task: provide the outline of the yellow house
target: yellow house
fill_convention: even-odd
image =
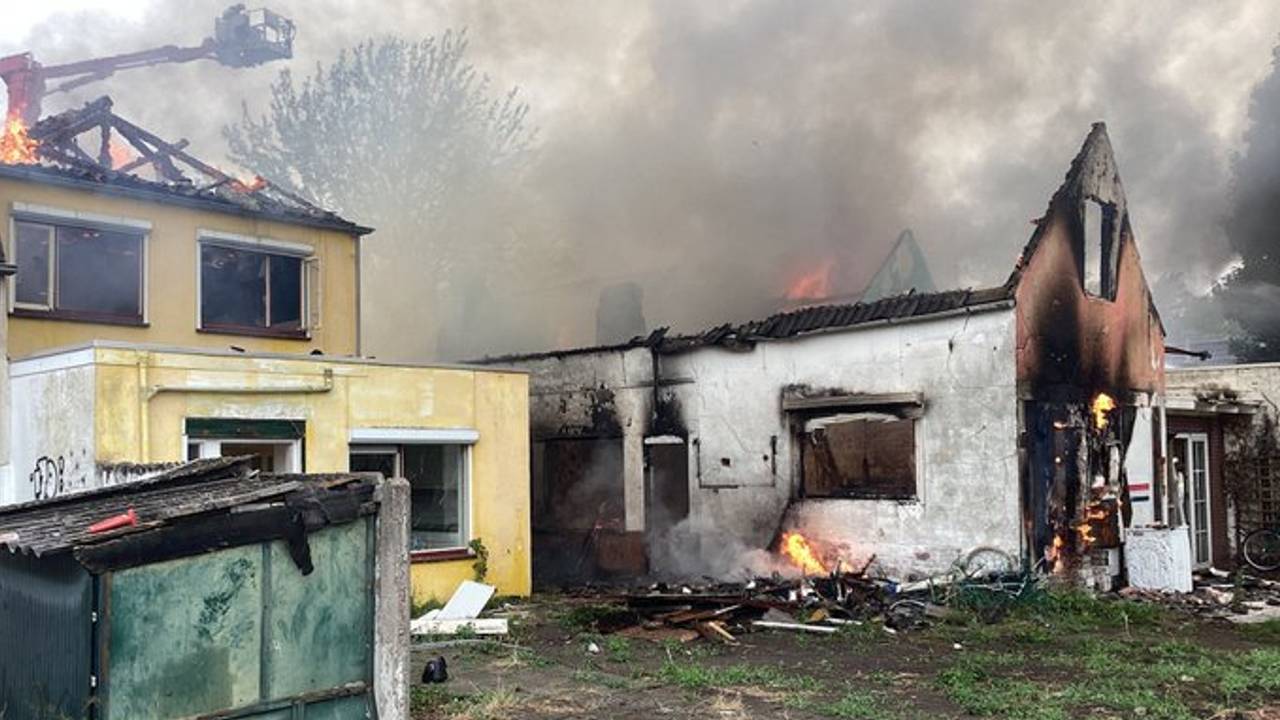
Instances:
[[[0,479],[0,503],[20,502],[138,478],[153,464],[220,455],[251,455],[264,472],[374,471],[407,477],[412,487],[413,594],[416,601],[442,600],[479,569],[503,594],[527,594],[530,589],[527,377],[521,372],[478,367],[391,364],[360,356],[360,242],[370,230],[300,201],[293,203],[247,189],[198,190],[178,185],[43,166],[0,166],[0,201],[5,257],[18,271],[5,285],[13,426],[9,434],[11,471]]]

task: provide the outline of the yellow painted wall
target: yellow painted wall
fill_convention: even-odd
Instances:
[[[66,211],[83,212],[151,222],[148,244],[146,327],[10,317],[8,356],[18,359],[46,349],[81,344],[96,339],[193,347],[226,348],[233,344],[251,351],[305,353],[316,347],[330,354],[355,354],[357,338],[357,244],[352,236],[339,231],[300,226],[141,200],[130,199],[26,181],[0,178],[0,229],[7,257],[12,258],[11,219],[14,202],[42,205]],[[196,256],[198,230],[209,230],[302,243],[312,246],[320,260],[322,279],[321,327],[312,331],[311,340],[286,339],[203,333],[197,331]]]
[[[98,347],[95,351],[97,372],[95,432],[97,461],[172,461],[184,458],[183,434],[186,417],[278,419],[305,419],[305,470],[312,473],[348,470],[348,439],[353,428],[466,428],[478,431],[479,439],[472,449],[472,536],[480,538],[489,551],[487,582],[497,585],[499,594],[527,595],[531,588],[531,558],[528,444],[528,382],[525,374],[485,370],[395,366],[379,363],[168,352]],[[413,595],[418,602],[447,599],[461,580],[472,577],[472,560],[414,563],[412,570]],[[323,387],[326,369],[333,371],[332,390],[313,393],[254,394],[246,388]],[[147,399],[148,389],[159,388],[222,387],[228,392],[204,393],[170,390]]]

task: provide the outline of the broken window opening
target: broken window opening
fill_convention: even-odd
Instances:
[[[805,422],[799,436],[801,464],[801,495],[808,498],[851,498],[908,500],[917,498],[915,421],[912,415],[919,410],[913,406],[901,412],[859,412],[811,418]]]
[[[1114,300],[1116,275],[1114,246],[1115,224],[1115,206],[1089,197],[1083,204],[1083,224],[1084,234],[1081,258],[1082,266],[1082,283],[1084,291],[1090,296]]]
[[[227,332],[305,337],[307,328],[303,318],[306,284],[304,276],[304,258],[294,254],[265,252],[206,242],[202,242],[200,280],[201,329]]]
[[[142,233],[128,231],[24,221],[15,221],[14,254],[18,268],[14,298],[15,309],[46,314],[50,317],[105,322],[142,323],[143,319],[144,238]]]
[[[623,444],[620,438],[576,438],[548,440],[541,443],[540,462],[534,468],[534,530],[545,531],[589,531],[595,528],[622,530],[625,523],[624,505]]]

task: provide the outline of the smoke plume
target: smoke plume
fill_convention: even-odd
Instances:
[[[523,249],[515,281],[470,295],[479,308],[451,314],[467,321],[474,355],[593,342],[600,288],[631,282],[642,288],[647,322],[687,330],[773,312],[790,279],[833,258],[833,292],[860,291],[903,227],[914,230],[939,288],[1002,282],[1092,121],[1107,120],[1129,197],[1131,215],[1149,275],[1182,270],[1185,285],[1205,288],[1234,256],[1220,225],[1228,206],[1232,154],[1242,147],[1250,90],[1267,72],[1280,6],[1267,0],[1189,5],[1175,2],[975,3],[740,0],[729,3],[571,1],[554,4],[389,1],[361,5],[335,0],[271,0],[266,4],[298,22],[297,58],[288,65],[299,77],[366,38],[393,34],[415,39],[465,26],[472,42],[471,60],[501,88],[519,86],[540,138],[526,169],[489,202],[476,202],[468,232],[497,236]],[[220,128],[237,120],[243,102],[255,113],[265,112],[269,85],[283,64],[236,71],[207,63],[129,71],[45,105],[51,112],[106,92],[115,98],[117,112],[169,138],[187,137],[198,153],[217,161],[226,152]],[[104,12],[50,16],[3,53],[31,49],[50,64],[205,37],[225,1],[155,2],[134,21]],[[439,352],[423,314],[425,290],[366,276],[368,350],[384,357],[431,359]],[[381,257],[376,235],[367,244],[371,268],[412,266],[413,257]],[[354,217],[377,228],[387,218]]]

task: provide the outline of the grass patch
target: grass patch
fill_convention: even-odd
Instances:
[[[1045,593],[1014,610],[1011,616],[1015,619],[1038,621],[1046,627],[1064,632],[1085,632],[1102,629],[1123,629],[1155,627],[1165,615],[1158,605],[1140,603],[1127,600],[1103,599],[1081,590],[1059,590]]]
[[[835,634],[836,638],[855,644],[869,644],[884,641],[887,635],[879,622],[868,621],[857,625],[841,625]]]
[[[1168,634],[1148,629],[1129,637],[1115,632],[1115,622],[1123,626],[1125,608],[1106,607],[1076,605],[1058,626],[1093,625],[1095,630],[1110,625],[1111,631],[1054,635],[1050,645],[1023,655],[1015,644],[1006,645],[1012,652],[973,652],[960,655],[955,663],[938,674],[934,682],[949,699],[970,715],[1025,720],[1053,720],[1070,717],[1142,717],[1157,720],[1188,720],[1209,715],[1223,707],[1249,707],[1280,696],[1280,648],[1265,648],[1244,652],[1219,651],[1185,640],[1167,640]],[[1134,613],[1127,622],[1145,627],[1156,618]],[[1064,674],[1070,679],[1063,684],[1050,678]],[[1039,668],[1053,668],[1059,671],[1048,675]]]
[[[998,676],[984,663],[967,658],[938,674],[937,684],[947,697],[967,713],[975,716],[1010,718],[1020,720],[1065,720],[1069,717],[1064,708],[1052,701],[1049,688],[1026,679]]]
[[[1263,643],[1280,644],[1280,619],[1274,619],[1257,623],[1244,624],[1240,626],[1240,631],[1241,635],[1250,640]]]
[[[634,652],[633,647],[628,638],[617,636],[610,636],[605,638],[603,648],[607,655],[609,660],[616,663],[626,663],[631,662],[634,658]]]
[[[630,624],[634,618],[634,613],[624,608],[618,606],[601,604],[589,604],[572,607],[558,616],[558,622],[564,629],[577,632],[589,631],[594,632],[599,632],[614,626],[621,627]]]
[[[469,695],[451,694],[439,686],[412,686],[410,696],[410,709],[412,717],[446,718],[450,720],[502,720],[513,716],[513,712],[519,705],[513,690],[500,689]]]
[[[818,681],[810,676],[788,673],[777,667],[740,664],[720,667],[713,667],[699,664],[668,662],[658,671],[658,679],[664,683],[691,690],[711,688],[742,686],[754,686],[781,690],[812,691],[819,687]]]
[[[862,690],[850,690],[833,702],[817,705],[814,709],[821,714],[833,717],[863,719],[872,720],[891,716],[882,693]]]
[[[1124,717],[1143,717],[1155,720],[1194,720],[1197,716],[1176,694],[1155,688],[1138,676],[1109,675],[1096,676],[1071,684],[1063,693],[1062,700],[1077,710],[1088,711],[1090,717],[1097,715],[1099,711],[1109,710]]]
[[[631,688],[633,683],[630,679],[609,673],[588,669],[580,669],[573,672],[572,677],[575,681],[604,687],[617,690],[627,689]]]

